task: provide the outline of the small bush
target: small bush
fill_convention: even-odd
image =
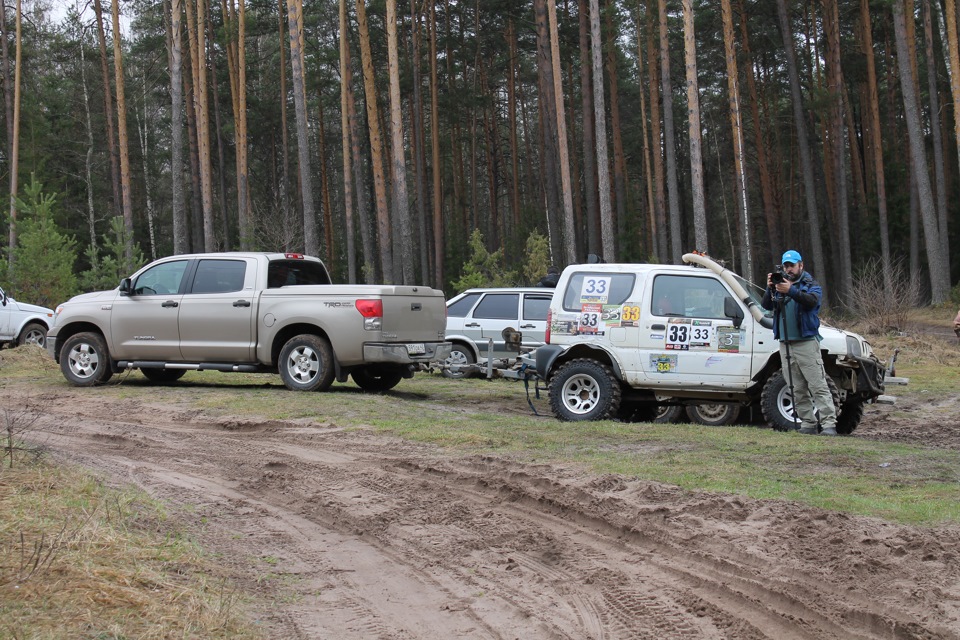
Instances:
[[[850,308],[855,316],[865,324],[867,333],[885,333],[893,331],[902,331],[906,326],[910,310],[919,306],[921,297],[920,274],[916,272],[911,273],[902,259],[893,261],[886,273],[880,258],[874,258],[858,271],[854,278],[854,285]]]

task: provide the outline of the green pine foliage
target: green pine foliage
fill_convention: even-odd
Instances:
[[[3,281],[7,292],[24,302],[50,307],[54,307],[77,292],[77,279],[74,273],[74,264],[76,260],[76,239],[61,232],[54,219],[54,211],[57,201],[57,195],[43,193],[42,184],[32,175],[30,184],[25,187],[23,198],[16,198],[18,238],[12,266],[6,261],[0,262],[0,277]]]
[[[470,256],[464,265],[460,277],[452,282],[454,291],[460,292],[470,288],[485,287],[505,287],[514,286],[517,280],[516,273],[507,269],[504,265],[504,253],[502,248],[494,252],[489,252],[485,246],[482,234],[479,230],[474,230],[470,237],[469,244]]]
[[[110,233],[103,238],[104,245],[102,253],[96,246],[90,246],[85,253],[91,267],[80,275],[80,280],[83,290],[102,290],[111,289],[117,286],[122,278],[129,276],[138,268],[147,262],[138,244],[134,243],[133,259],[128,263],[125,256],[126,236],[126,230],[122,217],[116,216],[110,219]]]
[[[549,242],[547,237],[540,234],[537,230],[533,230],[527,238],[526,243],[526,258],[523,268],[523,272],[525,280],[528,284],[536,284],[546,272],[551,263],[549,255]]]

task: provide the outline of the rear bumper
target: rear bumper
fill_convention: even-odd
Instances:
[[[452,347],[451,342],[439,342],[431,343],[365,343],[363,347],[363,358],[366,363],[383,363],[406,364],[425,363],[446,360],[450,355]],[[417,353],[422,345],[424,353]]]

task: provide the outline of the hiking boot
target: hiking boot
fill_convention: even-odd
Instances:
[[[838,434],[835,428],[831,427],[827,427],[829,428],[825,428],[821,431],[820,435],[829,436],[837,436]]]
[[[816,427],[808,428],[804,427],[799,430],[799,434],[810,435],[817,435],[818,432]],[[836,433],[834,430],[834,436]]]

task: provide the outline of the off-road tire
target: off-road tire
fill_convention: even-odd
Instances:
[[[366,391],[379,392],[387,391],[393,388],[402,380],[402,373],[393,368],[372,366],[353,370],[351,376],[356,384],[362,389]]]
[[[319,336],[308,334],[303,334],[294,337],[287,341],[280,352],[278,367],[281,378],[289,389],[297,391],[323,391],[329,388],[334,378],[334,367],[332,350],[327,340]]]
[[[761,410],[766,421],[776,431],[792,431],[800,427],[799,420],[794,421],[792,411],[793,404],[788,385],[781,368],[771,376],[764,385],[761,395]],[[833,379],[828,376],[826,380],[833,399],[838,416],[838,423],[841,412],[840,395],[839,390]]]
[[[178,380],[184,376],[187,370],[182,369],[171,369],[145,368],[140,370],[144,377],[151,382],[157,384],[170,384]]]
[[[107,382],[113,375],[112,366],[108,350],[103,337],[97,333],[91,332],[82,332],[72,336],[65,341],[60,350],[60,368],[65,378],[73,385],[83,387],[90,387]]]
[[[47,329],[42,324],[35,322],[31,322],[26,325],[20,333],[17,339],[17,345],[20,346],[27,344],[32,344],[44,348],[46,344]]]
[[[734,424],[739,417],[741,408],[740,405],[732,403],[701,403],[703,404],[688,405],[685,412],[692,422],[707,426],[722,426]]]
[[[838,415],[836,427],[838,434],[845,435],[851,434],[857,427],[863,418],[865,406],[864,400],[860,399],[848,398],[842,405]]]
[[[621,400],[621,386],[610,367],[592,359],[583,358],[572,360],[560,366],[549,381],[550,405],[555,416],[559,419],[567,421],[589,421],[613,418],[618,414]]]
[[[450,355],[444,362],[445,365],[458,365],[462,366],[475,364],[476,359],[468,347],[460,344],[453,344]],[[444,367],[441,374],[445,377],[453,379],[463,379],[475,376],[474,371],[467,369],[462,369],[458,371],[453,371]]]

